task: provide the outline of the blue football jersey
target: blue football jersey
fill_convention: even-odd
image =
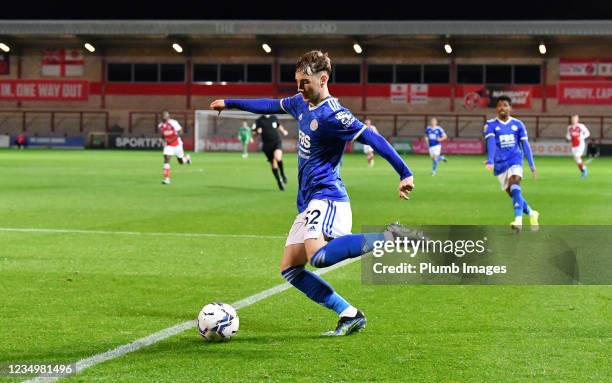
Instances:
[[[520,141],[528,140],[527,132],[523,122],[515,118],[511,117],[505,123],[496,118],[487,121],[484,128],[484,136],[486,141],[490,136],[495,138],[496,147],[494,161],[494,174],[497,175],[504,172],[513,165],[522,165],[523,159],[523,152],[520,145]]]
[[[435,127],[427,126],[425,132],[425,133],[428,138],[429,147],[440,145],[440,143],[438,139],[446,135],[442,127],[438,126]]]
[[[326,199],[334,201],[350,201],[340,174],[340,165],[346,142],[356,140],[366,127],[364,124],[355,118],[349,110],[345,108],[334,98],[330,96],[312,108],[299,93],[294,96],[281,99],[281,108],[297,120],[299,128],[297,147],[298,155],[298,183],[297,208],[300,213],[304,211],[312,199]]]

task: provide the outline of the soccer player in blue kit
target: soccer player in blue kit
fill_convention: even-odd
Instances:
[[[350,304],[319,276],[305,269],[306,262],[318,268],[328,267],[349,258],[354,258],[372,251],[374,242],[406,236],[404,227],[395,224],[389,225],[383,233],[351,234],[352,224],[352,213],[348,195],[340,175],[340,163],[346,143],[356,141],[369,145],[392,165],[400,179],[398,189],[399,198],[407,199],[414,186],[412,172],[398,154],[385,139],[358,120],[329,93],[328,84],[331,72],[331,61],[326,53],[315,50],[302,55],[297,62],[295,76],[299,94],[281,99],[238,99],[216,100],[211,104],[211,108],[220,112],[225,109],[238,109],[261,114],[289,113],[298,121],[298,179],[299,189],[297,197],[298,213],[288,235],[280,267],[282,276],[312,300],[336,312],[340,316],[336,329],[323,334],[330,336],[348,335],[362,330],[366,324],[366,318],[362,312]]]
[[[525,126],[522,121],[510,116],[512,100],[507,96],[501,96],[496,100],[497,118],[488,120],[484,127],[484,135],[487,145],[487,159],[485,163],[487,170],[493,170],[499,181],[502,189],[512,198],[514,213],[514,219],[511,223],[511,228],[517,232],[522,229],[522,223],[523,213],[529,216],[532,230],[537,230],[539,226],[539,213],[531,208],[523,197],[520,184],[523,174],[523,153],[527,159],[534,179],[537,177],[536,169]]]
[[[438,163],[439,159],[445,162],[448,160],[441,154],[441,142],[446,140],[447,136],[443,128],[437,125],[437,120],[434,116],[430,121],[430,125],[426,127],[425,134],[426,140],[428,144],[430,157],[432,158],[432,176],[436,175]]]

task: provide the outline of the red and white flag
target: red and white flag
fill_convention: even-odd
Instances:
[[[56,50],[48,50],[43,53],[42,64],[42,76],[58,76],[62,77],[71,76],[83,76],[84,58],[81,52],[82,51],[70,49],[58,49]]]

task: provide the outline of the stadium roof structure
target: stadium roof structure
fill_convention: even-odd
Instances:
[[[0,20],[0,36],[29,37],[46,37],[69,38],[75,36],[99,36],[103,37],[134,36],[181,36],[194,37],[267,35],[268,36],[362,36],[366,37],[381,36],[410,37],[423,36],[532,36],[536,37],[559,36],[608,37],[612,36],[612,20],[515,21],[388,21],[328,21],[220,20]]]

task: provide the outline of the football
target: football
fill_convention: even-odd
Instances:
[[[227,341],[235,336],[239,328],[239,319],[236,311],[231,305],[220,302],[214,302],[204,306],[200,312],[197,319],[197,326],[199,334],[207,341],[215,342],[222,341]]]

